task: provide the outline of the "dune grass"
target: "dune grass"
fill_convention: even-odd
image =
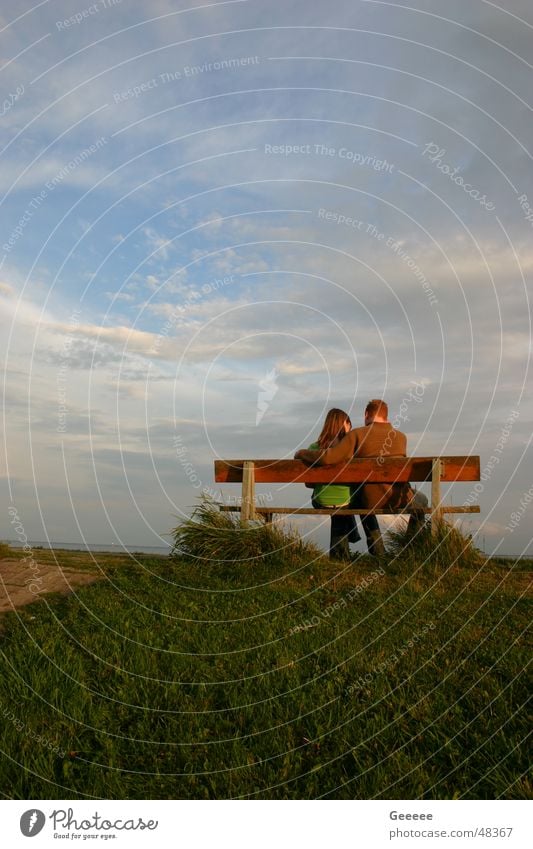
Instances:
[[[119,567],[96,554],[104,579],[66,598],[47,598],[5,617],[1,646],[0,709],[3,713],[2,787],[12,798],[267,798],[271,799],[354,798],[531,798],[525,740],[529,732],[525,711],[527,697],[525,633],[531,617],[527,593],[531,563],[501,564],[462,555],[447,563],[406,551],[378,564],[365,556],[353,564],[333,563],[275,527],[265,542],[260,527],[248,535],[222,517],[212,539],[225,538],[215,557],[194,547],[192,535],[202,542],[198,527],[177,532],[174,558],[124,557]],[[210,540],[216,518],[198,513],[193,520]],[[270,546],[263,557],[257,554],[257,539]]]
[[[480,566],[486,558],[476,547],[471,536],[463,534],[461,530],[442,518],[436,528],[436,532],[432,534],[430,522],[426,521],[418,532],[411,533],[406,522],[405,527],[390,530],[385,534],[388,556],[394,558],[401,558],[403,562],[410,560],[420,563],[428,563],[446,568],[456,563],[473,568]]]
[[[217,503],[204,496],[193,511],[191,518],[180,523],[173,532],[174,545],[171,554],[173,558],[186,558],[197,563],[201,567],[208,561],[222,567],[229,564],[231,570],[238,564],[252,566],[260,562],[264,564],[281,560],[289,567],[323,560],[325,555],[317,546],[302,539],[298,532],[289,525],[267,524],[261,519],[247,523],[241,522],[239,514],[220,511]]]
[[[5,559],[11,557],[13,553],[13,551],[8,543],[0,541],[0,559]]]

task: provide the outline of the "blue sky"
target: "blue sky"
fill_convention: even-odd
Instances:
[[[0,20],[2,55],[0,318],[4,380],[4,459],[0,474],[5,503],[15,505],[29,538],[155,546],[204,489],[212,492],[214,457],[287,456],[316,438],[327,408],[341,405],[359,423],[368,398],[385,397],[393,419],[403,410],[410,454],[481,454],[482,466],[495,457],[475,498],[482,513],[465,524],[491,550],[517,554],[531,550],[531,309],[533,187],[530,144],[533,17],[526,1],[458,3],[333,2],[326,4],[248,0],[215,3],[123,2],[70,3],[49,1],[36,4],[4,2]],[[284,503],[303,504],[308,492],[293,486],[276,497]],[[472,494],[468,485],[452,488],[453,503],[460,504]],[[6,507],[0,534],[12,539]],[[311,522],[301,526],[323,539],[326,532]]]

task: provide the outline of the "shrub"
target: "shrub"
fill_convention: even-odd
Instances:
[[[442,518],[437,526],[436,535],[431,535],[431,527],[429,522],[425,523],[422,529],[413,534],[407,527],[388,531],[386,538],[388,554],[403,560],[407,557],[421,563],[440,565],[446,568],[453,565],[458,565],[470,567],[479,567],[485,558],[480,551],[476,548],[470,535],[466,536],[457,528]]]
[[[295,529],[267,523],[260,519],[244,524],[237,513],[220,511],[217,503],[204,496],[189,518],[176,527],[172,533],[174,541],[171,557],[187,558],[237,564],[254,560],[283,562],[293,566],[301,565],[323,558],[324,554],[317,546],[303,540]]]
[[[5,559],[12,556],[13,552],[9,544],[0,540],[0,559]]]

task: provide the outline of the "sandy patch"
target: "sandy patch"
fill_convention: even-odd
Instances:
[[[83,572],[67,568],[60,569],[56,564],[40,564],[34,560],[31,566],[27,565],[21,560],[13,560],[5,559],[0,561],[0,613],[32,603],[45,594],[55,592],[66,594],[72,593],[78,587],[92,583],[102,577],[97,573]]]

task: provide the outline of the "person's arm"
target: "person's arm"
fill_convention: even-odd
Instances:
[[[309,465],[316,465],[320,466],[327,465],[335,465],[341,463],[348,462],[353,458],[355,447],[356,438],[355,431],[350,431],[343,439],[334,446],[324,451],[302,449],[296,452],[294,459],[300,460]]]
[[[294,454],[294,459],[299,460],[310,466],[319,464],[318,461],[320,457],[323,452],[319,450],[304,449],[300,449]]]
[[[312,454],[316,452],[317,454],[321,452],[321,450],[318,442],[313,442],[308,448],[307,450]],[[316,485],[313,483],[305,483],[306,487],[311,489],[314,490]]]

